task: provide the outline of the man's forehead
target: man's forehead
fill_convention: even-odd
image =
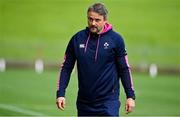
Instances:
[[[96,19],[99,19],[103,18],[103,15],[101,15],[95,12],[88,12],[88,17]]]

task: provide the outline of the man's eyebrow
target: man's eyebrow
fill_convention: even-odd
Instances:
[[[88,16],[88,18],[91,18],[96,20],[100,20],[100,18],[95,18]]]

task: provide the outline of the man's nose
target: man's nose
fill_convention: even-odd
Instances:
[[[96,23],[93,19],[92,24],[93,25],[97,24]]]

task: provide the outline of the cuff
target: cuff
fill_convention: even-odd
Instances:
[[[65,97],[65,91],[63,91],[57,90],[56,94],[56,98],[61,97]]]

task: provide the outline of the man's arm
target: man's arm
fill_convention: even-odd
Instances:
[[[70,78],[72,70],[73,70],[76,59],[74,49],[73,42],[73,38],[72,38],[69,43],[68,45],[65,53],[63,65],[62,63],[61,68],[60,76],[58,84],[57,95],[56,103],[59,109],[64,110],[65,104],[65,91],[68,85]]]
[[[130,98],[135,99],[135,96],[133,82],[131,72],[128,62],[128,56],[126,55],[124,56],[119,58],[118,61],[119,75],[121,79],[121,81],[125,91],[127,99]]]
[[[125,109],[127,113],[131,112],[135,106],[135,96],[133,84],[131,72],[130,67],[128,63],[128,57],[125,49],[125,45],[123,40],[120,36],[120,38],[116,44],[117,44],[116,51],[116,59],[118,71],[118,74],[121,79],[121,81],[125,91],[127,100],[126,99],[126,104]]]
[[[128,63],[127,55],[118,59],[119,63],[118,61],[119,65],[119,75],[121,79],[122,84],[124,88],[126,95],[127,98],[125,108],[127,114],[133,111],[133,110],[135,106],[135,96],[133,83],[130,69]]]

